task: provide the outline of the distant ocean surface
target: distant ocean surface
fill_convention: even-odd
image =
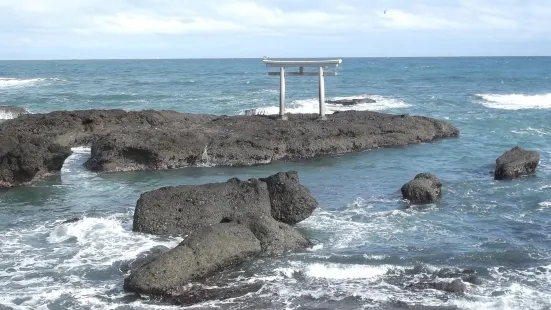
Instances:
[[[330,156],[299,162],[278,162],[262,166],[238,168],[188,168],[163,172],[136,172],[99,174],[86,171],[82,166],[90,151],[86,146],[75,148],[59,175],[25,187],[0,191],[0,309],[181,309],[146,298],[138,298],[121,290],[128,264],[141,253],[159,245],[174,247],[181,239],[162,238],[131,232],[134,205],[140,193],[163,186],[224,181],[230,178],[264,177],[279,171],[297,170],[303,184],[309,187],[321,205],[314,215],[297,226],[318,244],[312,249],[275,258],[257,260],[226,275],[241,283],[258,278],[266,283],[259,292],[235,299],[196,305],[195,309],[551,309],[551,58],[539,57],[495,58],[345,58],[335,77],[326,77],[327,99],[370,97],[378,102],[348,107],[328,106],[329,112],[351,109],[429,116],[449,121],[461,130],[461,137],[401,148],[371,150],[354,154]],[[279,78],[268,76],[261,59],[214,59],[210,60],[104,60],[60,61],[0,61],[0,106],[20,106],[33,113],[82,109],[169,109],[182,112],[236,115],[251,109],[258,114],[277,114]],[[536,175],[512,181],[494,181],[492,175],[495,159],[516,145],[541,152],[541,162]],[[409,208],[402,202],[399,188],[419,172],[433,172],[444,182],[443,199],[439,204]],[[288,77],[287,82],[288,110],[293,113],[317,113],[317,77]],[[467,294],[457,295],[440,291],[411,289],[412,284],[437,279],[443,280],[463,271],[479,275],[482,285],[470,285]],[[0,120],[14,117],[0,107]],[[64,220],[83,216],[81,221],[63,224]]]

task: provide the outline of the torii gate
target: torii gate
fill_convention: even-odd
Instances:
[[[319,115],[322,120],[326,120],[325,111],[325,85],[324,76],[333,76],[337,75],[336,72],[324,72],[324,68],[331,67],[338,67],[342,63],[342,59],[328,60],[276,60],[264,59],[263,61],[267,67],[280,67],[280,72],[268,72],[268,75],[273,76],[280,76],[280,110],[279,115],[282,120],[287,120],[287,116],[285,114],[285,76],[319,76]],[[319,67],[319,72],[304,72],[304,67]],[[285,67],[299,67],[299,72],[286,72]]]

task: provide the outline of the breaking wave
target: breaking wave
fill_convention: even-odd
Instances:
[[[332,114],[338,111],[342,111],[355,110],[364,111],[368,110],[373,111],[379,111],[391,109],[398,109],[410,107],[412,106],[402,100],[380,96],[374,96],[363,95],[359,96],[338,97],[330,98],[332,100],[347,100],[369,98],[375,100],[375,103],[361,103],[347,106],[326,103],[326,114]],[[319,101],[316,97],[312,99],[297,100],[290,103],[286,108],[286,113],[297,114],[304,114],[319,113]],[[269,107],[262,107],[246,110],[239,113],[242,115],[274,115],[279,113],[279,106],[271,106]]]
[[[26,79],[12,78],[0,77],[0,89],[5,88],[19,88],[21,87],[37,85],[45,82],[52,81],[61,81],[60,79],[56,78],[38,78]]]
[[[30,113],[30,111],[24,108],[19,107],[5,106],[0,106],[0,120],[5,120],[12,119],[16,118],[21,115]]]
[[[477,94],[476,97],[480,100],[480,104],[493,109],[513,110],[530,109],[551,109],[551,93],[546,94],[535,95],[513,94],[509,94],[505,95],[501,94]]]

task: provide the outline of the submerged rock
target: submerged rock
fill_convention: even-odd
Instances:
[[[82,111],[60,111],[43,114],[25,115],[0,123],[0,141],[11,140],[11,143],[0,143],[0,163],[10,161],[10,165],[3,165],[0,169],[0,185],[5,186],[14,186],[38,179],[47,174],[59,172],[61,165],[44,165],[52,156],[61,158],[70,153],[69,148],[84,145],[91,146],[91,156],[85,166],[95,171],[161,170],[192,166],[216,165],[223,166],[238,166],[264,164],[279,160],[298,160],[324,155],[352,152],[373,148],[401,146],[459,135],[459,130],[446,122],[419,116],[400,116],[368,111],[353,111],[339,112],[328,116],[328,121],[320,121],[316,115],[310,114],[289,115],[289,121],[280,121],[277,116],[224,116],[188,114],[169,111],[86,110]],[[16,148],[20,158],[37,158],[31,162],[24,163],[5,155],[16,152]],[[27,140],[41,140],[42,147],[35,146],[22,147]],[[59,152],[43,151],[51,147],[57,148]]]
[[[251,283],[228,286],[210,288],[206,288],[199,286],[195,286],[188,289],[171,298],[171,302],[184,306],[189,306],[200,303],[213,300],[222,301],[227,299],[240,297],[250,293],[258,292],[263,287],[263,283],[258,282],[256,283]]]
[[[468,288],[466,284],[460,279],[457,279],[450,282],[443,281],[433,282],[425,282],[409,284],[408,287],[412,289],[432,289],[439,290],[452,293],[461,294],[465,293]]]
[[[512,179],[520,177],[520,176],[534,174],[540,160],[540,154],[536,151],[530,151],[519,147],[515,147],[501,156],[496,161],[496,166],[494,174],[494,180]]]
[[[366,103],[376,103],[376,100],[369,98],[355,98],[353,99],[348,99],[330,100],[326,100],[326,103],[331,104],[333,104],[345,106],[351,106]]]
[[[416,174],[415,178],[403,186],[402,185],[401,191],[404,199],[408,200],[413,204],[421,204],[432,203],[437,201],[441,198],[442,194],[442,184],[440,180],[434,175],[429,173],[421,173],[417,175]]]

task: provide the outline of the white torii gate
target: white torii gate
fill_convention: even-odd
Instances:
[[[285,114],[285,86],[286,88],[285,76],[319,76],[319,115],[322,120],[326,120],[325,111],[325,85],[324,76],[335,76],[337,72],[324,72],[324,68],[331,67],[337,67],[342,63],[342,59],[328,60],[276,60],[264,59],[263,61],[267,67],[280,67],[280,72],[268,72],[268,75],[273,76],[280,76],[280,116],[282,120],[287,120],[287,116]],[[319,67],[319,72],[304,72],[304,67]],[[285,67],[299,67],[299,72],[286,72]]]

